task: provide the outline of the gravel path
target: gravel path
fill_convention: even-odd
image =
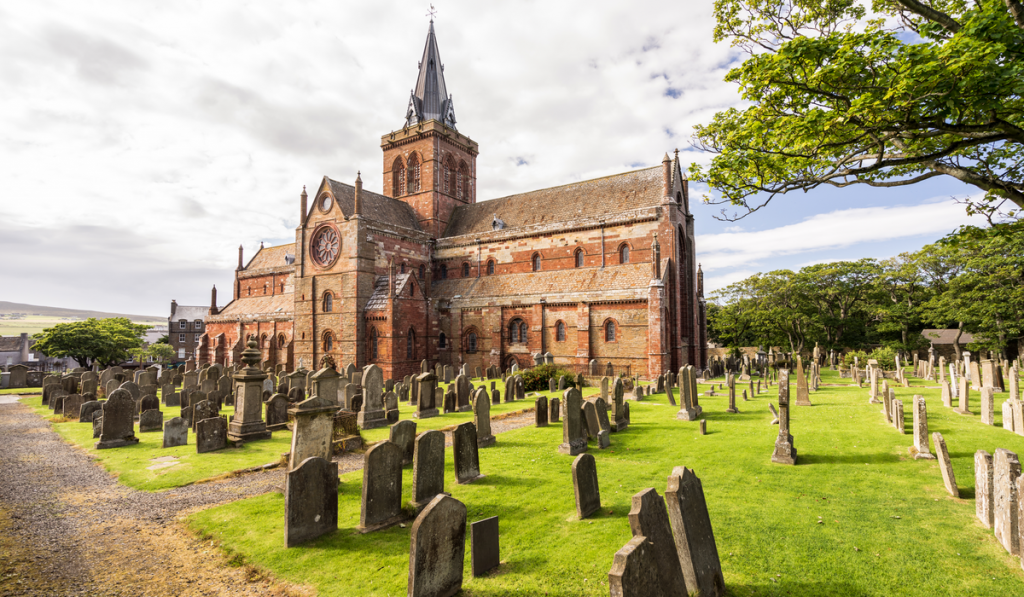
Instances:
[[[256,569],[231,565],[213,543],[197,537],[183,526],[183,516],[200,509],[281,489],[284,483],[284,469],[278,468],[151,494],[121,485],[85,453],[62,441],[44,420],[16,401],[19,396],[0,395],[0,572],[0,595],[23,596],[201,596],[311,595],[313,590],[266,579]],[[496,434],[534,424],[533,412],[492,421],[492,433]],[[340,473],[362,469],[363,454],[346,454],[337,458]],[[451,445],[451,431],[446,432],[447,444]]]

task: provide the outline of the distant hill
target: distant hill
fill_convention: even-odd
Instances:
[[[32,305],[0,301],[0,314],[20,313],[50,317],[87,319],[91,317],[98,318],[124,317],[136,321],[158,321],[167,319],[167,315],[161,316],[141,315],[114,313],[75,309]]]

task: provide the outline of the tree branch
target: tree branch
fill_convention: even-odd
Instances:
[[[896,0],[896,2],[912,12],[930,21],[935,22],[954,34],[960,30],[961,26],[955,19],[944,13],[928,6],[917,0]],[[1017,0],[1005,0],[1008,2],[1014,2]]]
[[[1024,28],[1024,6],[1017,0],[1004,0],[1007,6],[1016,23],[1020,28]]]

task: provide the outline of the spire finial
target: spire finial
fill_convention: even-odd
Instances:
[[[678,161],[679,150],[677,147],[674,151],[676,161],[677,159]]]
[[[433,4],[429,4],[430,7],[426,16],[430,17],[430,21],[432,24],[435,16],[436,16],[436,12],[437,12]]]

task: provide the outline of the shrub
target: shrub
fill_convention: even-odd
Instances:
[[[551,363],[534,367],[523,372],[522,375],[524,383],[524,387],[526,391],[548,391],[550,378],[557,381],[560,376],[565,376],[566,380],[566,387],[575,387],[575,373],[566,369],[561,369]]]
[[[895,370],[895,362],[896,352],[893,348],[882,347],[874,350],[869,354],[862,351],[851,351],[844,356],[844,362],[847,366],[851,366],[854,361],[854,357],[859,357],[860,367],[865,368],[869,359],[875,359],[883,370]]]

